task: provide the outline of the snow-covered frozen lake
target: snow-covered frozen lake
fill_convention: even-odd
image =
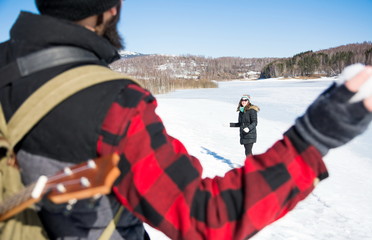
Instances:
[[[290,80],[268,79],[269,80],[220,82],[219,88],[211,89],[180,90],[167,94],[157,96],[159,106],[157,112],[163,120],[168,133],[182,141],[190,153],[199,159],[204,169],[204,177],[222,176],[233,167],[240,166],[244,161],[244,148],[239,143],[239,137],[238,128],[229,128],[229,122],[237,122],[237,115],[236,108],[241,95],[250,93],[252,103],[259,106],[261,110],[258,115],[258,141],[253,148],[253,154],[265,152],[293,123],[295,119],[305,111],[307,107],[323,90],[329,86],[333,79],[300,80]],[[322,182],[309,197],[302,202],[291,212],[283,218],[264,229],[252,238],[256,240],[282,239],[289,240],[327,240],[372,239],[372,125],[368,131],[345,146],[332,151],[324,158],[331,176]],[[146,226],[152,239],[169,239],[161,233],[151,228]]]

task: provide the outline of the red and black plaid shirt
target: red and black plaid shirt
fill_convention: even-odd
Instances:
[[[156,100],[149,92],[134,84],[129,84],[121,93],[111,106],[102,126],[102,131],[97,146],[98,154],[107,154],[115,151],[121,155],[120,167],[122,174],[118,182],[113,189],[121,203],[142,220],[163,232],[172,239],[188,239],[192,240],[205,239],[245,239],[252,236],[267,225],[283,216],[312,191],[316,182],[328,176],[326,168],[318,151],[301,139],[293,128],[286,133],[283,139],[275,143],[266,153],[248,157],[243,167],[231,170],[223,177],[219,177],[202,179],[202,169],[199,160],[189,154],[181,142],[168,135],[160,118],[155,114]]]

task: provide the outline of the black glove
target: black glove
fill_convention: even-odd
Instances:
[[[329,149],[338,147],[348,142],[358,135],[364,132],[367,128],[372,119],[372,113],[367,110],[361,101],[353,103],[348,102],[355,93],[348,90],[344,84],[339,86],[338,87],[335,83],[321,94],[310,106],[304,115],[296,120],[295,127],[299,134],[309,143],[316,147],[323,156],[327,153]]]

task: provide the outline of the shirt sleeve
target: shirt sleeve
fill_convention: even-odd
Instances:
[[[318,151],[313,147],[304,142],[294,130],[290,129],[281,140],[277,142],[263,154],[248,157],[243,167],[230,170],[224,177],[202,178],[202,168],[199,160],[189,154],[181,142],[167,134],[161,120],[155,112],[157,102],[150,93],[136,85],[132,84],[125,88],[109,110],[102,126],[102,132],[97,145],[98,154],[107,154],[114,151],[120,154],[120,163],[121,175],[113,190],[120,202],[143,221],[160,230],[172,239],[224,239],[245,239],[252,236],[267,225],[284,215],[313,190],[314,184],[328,176],[326,168]]]

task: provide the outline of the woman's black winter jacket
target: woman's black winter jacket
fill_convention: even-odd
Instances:
[[[256,106],[251,106],[243,112],[239,112],[238,121],[238,122],[237,126],[240,127],[240,144],[256,143],[257,139],[257,132],[256,127],[258,123],[257,113],[258,111],[258,107]],[[243,128],[245,128],[248,127],[249,131],[248,133],[244,132]]]

